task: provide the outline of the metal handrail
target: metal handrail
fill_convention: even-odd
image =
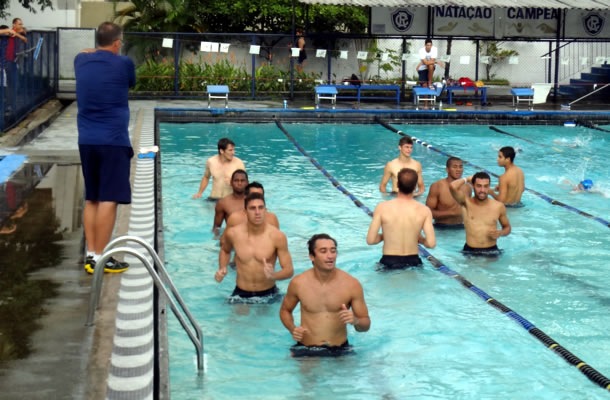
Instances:
[[[577,99],[567,104],[570,106],[579,101],[587,97],[604,89],[609,86],[610,86],[610,83],[608,83],[601,87],[596,89]]]
[[[203,371],[204,366],[203,357],[203,335],[201,329],[180,295],[177,289],[168,274],[158,255],[151,245],[139,237],[127,235],[116,238],[105,247],[102,255],[96,264],[103,266],[114,254],[125,253],[130,254],[138,258],[146,268],[158,289],[164,294],[174,314],[178,320],[196,348],[197,356],[197,366],[199,371]],[[104,268],[95,268],[93,276],[92,287],[89,303],[89,307],[86,325],[90,326],[94,325],[95,312],[98,306],[100,296],[103,282],[103,272]],[[148,259],[137,250],[127,247],[112,248],[119,243],[130,241],[141,244],[148,252],[152,257],[157,267],[163,274],[163,279],[157,273]],[[171,288],[171,292],[178,302],[195,332],[190,328],[165,286],[163,281]]]
[[[576,42],[576,40],[571,40],[548,52],[540,56],[540,58],[550,56],[551,53],[556,52],[560,49],[572,43]]]

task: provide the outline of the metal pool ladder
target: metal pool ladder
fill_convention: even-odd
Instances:
[[[124,235],[113,240],[105,247],[102,255],[97,263],[99,265],[105,265],[111,256],[121,253],[127,253],[139,259],[147,269],[159,291],[164,294],[174,314],[178,320],[196,348],[197,358],[197,368],[202,373],[204,368],[203,355],[203,335],[201,329],[189,310],[171,279],[158,255],[151,245],[141,238],[129,235]],[[94,325],[95,313],[98,307],[103,281],[104,268],[95,268],[93,276],[92,287],[89,302],[89,307],[86,325],[90,326]],[[138,243],[144,247],[152,258],[155,265],[162,275],[161,277],[155,270],[148,259],[144,255],[138,251],[129,247],[114,247],[121,243],[129,241]],[[169,288],[174,298],[173,299],[165,286],[166,283]],[[177,308],[176,301],[180,304],[181,309]],[[190,327],[187,323],[185,315],[190,323]]]

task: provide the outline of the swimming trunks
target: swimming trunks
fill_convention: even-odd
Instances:
[[[379,262],[382,268],[387,270],[404,269],[411,267],[422,267],[423,263],[418,255],[397,256],[391,255],[383,255]]]
[[[221,199],[219,198],[215,198],[210,197],[206,198],[206,201],[211,202],[217,202]]]
[[[236,286],[228,302],[232,304],[237,303],[262,303],[267,304],[272,303],[281,298],[278,287],[274,285],[274,286],[266,290],[260,291],[247,291],[240,288]]]
[[[485,248],[475,248],[465,244],[462,251],[463,254],[468,255],[482,256],[495,257],[500,255],[504,251],[497,247],[497,245]]]
[[[299,342],[290,348],[292,358],[293,357],[337,357],[354,353],[353,348],[349,343],[347,339],[344,343],[338,346],[330,346],[326,345],[318,346],[306,346]]]
[[[134,154],[132,147],[105,145],[95,145],[79,144],[79,152],[81,160],[81,166],[85,184],[85,199],[89,201],[98,202],[115,202],[121,204],[131,204],[130,168],[131,160]]]
[[[513,203],[505,203],[505,207],[512,208],[520,208],[525,207],[525,204],[520,201]]]
[[[464,223],[454,224],[439,223],[435,222],[433,225],[435,229],[442,230],[460,230],[464,229]]]

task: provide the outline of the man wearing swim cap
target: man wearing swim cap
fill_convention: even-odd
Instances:
[[[500,148],[498,155],[497,162],[499,166],[504,167],[505,171],[499,178],[499,184],[489,194],[496,200],[501,202],[510,207],[518,207],[522,206],[521,199],[522,194],[525,188],[524,181],[524,175],[522,170],[514,164],[515,155],[515,151],[512,147],[509,146]]]
[[[297,344],[291,347],[292,357],[309,356],[338,356],[352,351],[347,339],[347,325],[352,324],[357,332],[368,331],[371,323],[364,297],[362,286],[358,280],[342,270],[336,268],[337,248],[336,240],[326,234],[315,234],[308,241],[309,256],[313,267],[298,275],[290,282],[280,310],[280,319]],[[300,310],[301,318],[300,325],[295,324],[292,312],[300,301]]]
[[[503,203],[488,197],[490,186],[490,176],[484,172],[479,172],[470,177],[453,181],[450,185],[450,191],[453,197],[462,208],[462,212],[466,234],[466,243],[463,249],[463,254],[490,256],[498,255],[501,251],[497,246],[497,239],[502,236],[507,236],[512,230],[506,214],[506,208]],[[460,188],[467,183],[471,183],[475,193],[474,197],[466,197]],[[501,230],[496,229],[498,221],[501,226]]]
[[[590,191],[593,186],[593,181],[589,179],[585,179],[578,184],[578,189],[582,191]]]

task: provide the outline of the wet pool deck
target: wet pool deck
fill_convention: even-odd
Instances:
[[[57,295],[44,303],[47,313],[39,319],[40,328],[31,335],[32,350],[28,357],[0,365],[0,388],[3,399],[101,399],[106,397],[107,380],[115,326],[115,318],[121,275],[105,275],[104,292],[94,328],[85,326],[92,277],[85,273],[82,267],[83,251],[83,234],[81,223],[73,223],[74,229],[68,229],[61,243],[63,256],[60,262],[52,268],[44,268],[31,275],[30,279],[46,279],[58,284]],[[75,102],[60,111],[39,135],[25,145],[0,146],[0,154],[23,154],[28,156],[28,163],[47,163],[77,167],[79,163],[76,120],[77,109]],[[156,108],[207,108],[207,99],[197,100],[130,100],[131,115],[130,128],[134,149],[138,148],[142,118]],[[484,107],[478,105],[446,106],[462,111],[514,111],[510,98],[494,99],[492,94],[489,99],[495,105]],[[282,107],[282,101],[230,101],[229,106],[233,108],[252,109],[277,109]],[[399,106],[389,102],[363,102],[356,106],[362,110],[413,110],[414,106],[409,102],[404,102]],[[125,234],[128,230],[130,206],[120,206],[115,235]],[[588,103],[571,108],[575,111],[610,111],[610,105],[605,103]],[[80,177],[74,176],[60,184],[67,193],[80,190]],[[288,103],[291,109],[313,106],[311,99]],[[536,111],[560,111],[560,105],[547,104],[535,106]],[[353,109],[356,105],[352,102],[339,102],[336,109]],[[79,205],[65,212],[80,213]],[[327,102],[319,108],[326,109],[332,108]],[[215,102],[212,106],[221,106],[221,102]]]

